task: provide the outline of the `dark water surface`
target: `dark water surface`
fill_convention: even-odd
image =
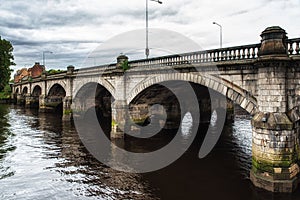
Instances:
[[[0,105],[0,199],[26,199],[30,200],[43,199],[176,199],[294,199],[300,199],[300,190],[291,195],[277,195],[254,188],[249,179],[249,173],[251,166],[251,129],[249,116],[237,116],[232,124],[227,124],[218,143],[212,152],[205,159],[198,159],[199,146],[198,138],[186,153],[174,163],[167,167],[158,171],[144,174],[135,174],[116,171],[100,163],[89,154],[81,142],[72,123],[61,121],[60,117],[53,114],[41,114],[36,111],[8,105]],[[142,142],[126,141],[125,147],[133,150],[147,148],[152,141],[143,141]],[[169,138],[168,137],[155,138],[158,144]],[[188,137],[188,130],[183,130],[182,135]]]

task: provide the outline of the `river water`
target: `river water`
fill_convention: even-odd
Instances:
[[[251,133],[250,116],[244,115],[235,116],[234,122],[227,124],[217,144],[211,153],[203,159],[198,159],[199,144],[196,139],[194,143],[182,157],[169,166],[158,171],[141,174],[125,173],[114,170],[97,161],[90,155],[82,144],[73,124],[69,122],[62,122],[61,117],[53,114],[43,114],[36,111],[10,105],[0,105],[0,199],[20,199],[24,200],[51,199],[165,199],[266,199],[300,199],[300,191],[290,195],[278,195],[254,188],[249,179],[249,172],[251,168]],[[140,148],[147,147],[147,141],[143,140],[141,144],[136,144]],[[162,141],[166,138],[162,136],[155,139]],[[124,141],[129,143],[133,141]]]

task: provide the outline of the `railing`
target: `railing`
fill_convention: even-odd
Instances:
[[[215,49],[204,51],[200,51],[188,53],[158,57],[154,58],[131,61],[129,63],[131,69],[134,70],[135,67],[141,67],[145,69],[150,69],[169,66],[173,66],[185,64],[194,64],[214,62],[234,61],[245,60],[252,60],[257,58],[259,50],[261,43],[257,44],[247,45],[225,48]],[[110,64],[108,65],[104,65],[86,68],[79,69],[75,70],[75,74],[81,73],[81,75],[88,74],[97,74],[113,70],[117,68],[116,64]],[[292,56],[300,55],[300,38],[296,38],[294,39],[289,39],[286,41],[288,54]],[[49,77],[54,78],[59,78],[67,73],[65,71],[64,73],[53,75],[49,75]],[[38,80],[41,78],[39,77],[32,80]]]
[[[201,51],[175,55],[169,56],[139,60],[129,62],[131,68],[134,67],[155,67],[172,66],[184,64],[193,64],[213,62],[230,61],[253,59],[258,58],[258,51],[261,44],[255,44],[251,45],[241,46],[226,48],[216,49],[205,51]]]
[[[232,47],[226,48],[215,49],[204,51],[200,51],[188,53],[158,57],[154,58],[137,60],[129,62],[130,68],[134,69],[136,67],[141,67],[145,69],[149,68],[149,69],[162,67],[169,66],[173,66],[185,64],[194,64],[214,62],[234,61],[245,60],[252,60],[258,58],[258,53],[261,45],[259,42],[258,44],[246,45]],[[76,70],[76,73],[85,74],[102,73],[105,71],[110,71],[116,69],[116,64],[110,64],[108,65],[104,65],[86,68],[79,69],[79,71]],[[287,41],[288,55],[300,55],[300,38],[296,38],[294,39],[288,39]]]
[[[294,38],[296,39],[291,39],[287,40],[287,46],[289,55],[300,55],[300,47],[299,49],[300,43],[300,38]]]

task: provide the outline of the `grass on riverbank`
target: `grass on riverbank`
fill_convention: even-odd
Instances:
[[[11,95],[11,88],[8,84],[3,90],[3,91],[0,92],[0,100],[9,99],[10,99]]]

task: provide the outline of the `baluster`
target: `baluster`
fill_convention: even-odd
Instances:
[[[251,50],[252,51],[251,58],[255,58],[255,47],[252,47]]]
[[[229,59],[230,51],[228,50],[226,50],[226,60],[231,60]]]
[[[222,60],[227,60],[227,51],[225,49],[222,53]]]
[[[218,62],[220,58],[219,55],[219,51],[217,51],[216,54],[216,62]]]
[[[232,60],[235,60],[236,58],[236,49],[234,49],[233,52],[232,56]]]
[[[207,62],[211,62],[210,58],[210,54],[211,53],[205,52],[207,60]]]
[[[245,57],[245,49],[242,49],[242,59],[246,58]]]
[[[232,50],[227,51],[229,52],[229,58],[228,56],[229,60],[232,60]]]
[[[200,63],[199,55],[201,54],[196,54],[196,62],[199,63]]]
[[[227,51],[223,50],[221,56],[222,56],[222,60],[226,60],[226,52]]]
[[[293,42],[289,43],[288,44],[289,48],[288,51],[290,55],[293,55],[294,50],[293,47]]]
[[[236,57],[237,55],[236,59],[239,60],[241,55],[240,54],[240,49],[237,49],[237,52]]]
[[[219,51],[218,54],[218,61],[222,61],[223,56],[222,55],[222,51]]]
[[[247,48],[247,59],[251,58],[250,57],[250,48]]]
[[[295,52],[296,50],[296,55],[299,55],[300,54],[299,50],[300,52],[299,44],[300,42],[296,42],[296,47]]]

